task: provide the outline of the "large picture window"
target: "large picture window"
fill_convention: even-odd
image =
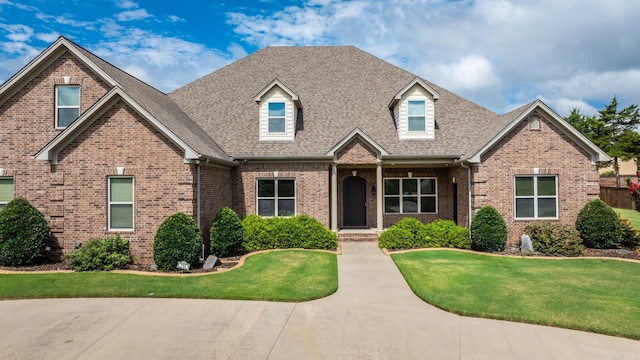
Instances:
[[[0,180],[0,211],[6,207],[7,203],[14,199],[14,187],[13,178],[7,177],[2,177]]]
[[[557,175],[534,175],[532,176],[515,176],[515,219],[552,219],[558,217]]]
[[[268,105],[268,133],[285,133],[285,102],[270,102]]]
[[[65,128],[78,118],[80,114],[80,86],[56,86],[56,128]]]
[[[295,216],[295,179],[259,179],[257,182],[257,213],[261,216]]]
[[[134,230],[134,182],[132,177],[109,177],[109,192],[108,196],[109,200],[109,213],[108,217],[109,227],[110,230]]]
[[[435,178],[388,178],[384,180],[384,207],[385,213],[437,213],[437,187]]]

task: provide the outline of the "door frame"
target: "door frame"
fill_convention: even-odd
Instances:
[[[343,228],[367,228],[367,184],[366,179],[360,176],[350,176],[345,178],[342,182],[343,201],[342,202],[342,222]],[[356,202],[362,202],[361,212],[353,217],[348,215],[353,215],[353,208],[348,210],[347,207],[351,200],[358,196],[362,196],[360,200],[356,198]]]

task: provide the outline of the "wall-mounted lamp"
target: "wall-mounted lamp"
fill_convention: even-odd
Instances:
[[[353,177],[357,176],[357,170],[353,170],[352,172],[352,176],[355,176]]]
[[[376,187],[374,184],[371,188],[372,195],[376,195]]]

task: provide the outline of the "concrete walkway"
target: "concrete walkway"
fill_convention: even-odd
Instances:
[[[383,255],[374,243],[344,243],[339,261],[339,291],[324,299],[298,304],[243,301],[174,299],[65,299],[0,301],[0,359],[112,359],[117,358],[188,359],[489,359],[640,359],[640,342],[631,340],[562,329],[456,316],[437,309],[419,300],[411,291],[390,258]]]

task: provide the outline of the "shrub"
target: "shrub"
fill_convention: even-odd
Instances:
[[[405,228],[393,226],[380,234],[378,242],[380,248],[395,249],[410,249],[416,247],[415,240],[415,235]]]
[[[450,220],[436,220],[425,225],[420,233],[420,242],[416,245],[424,247],[442,247],[466,249],[470,249],[469,234],[468,228],[456,225],[454,221]]]
[[[250,215],[241,221],[244,232],[243,248],[248,251],[268,249],[300,248],[309,249],[333,249],[337,248],[337,238],[335,234],[315,219],[306,215],[300,215],[293,217],[277,217],[265,218],[255,215]]]
[[[623,218],[619,212],[618,215],[623,232],[622,240],[620,243],[620,245],[628,247],[634,249],[640,246],[640,231],[634,229],[631,223],[628,219]]]
[[[414,247],[419,246],[418,244],[420,243],[422,238],[421,234],[423,231],[425,225],[420,221],[414,218],[406,217],[395,223],[392,227],[403,229],[409,231],[413,235],[413,239]]]
[[[547,256],[580,256],[583,250],[582,241],[578,232],[576,229],[568,225],[544,222],[525,226],[524,233],[528,234],[531,238],[534,251]]]
[[[200,230],[194,220],[190,217],[183,213],[177,213],[168,217],[159,227],[155,236],[153,246],[154,256],[154,260],[159,270],[170,271],[175,271],[179,261],[186,261],[192,267],[198,262],[202,244],[202,238]]]
[[[504,250],[506,244],[507,234],[507,229],[506,224],[500,213],[493,207],[488,205],[479,209],[475,214],[472,219],[470,230],[470,235],[471,247],[473,250],[489,252],[499,252]]]
[[[0,212],[0,265],[13,266],[17,266],[34,264],[44,259],[46,248],[46,244],[50,230],[43,214],[29,203],[26,199],[20,198],[16,198],[7,204],[5,208]]]
[[[223,207],[217,214],[212,224],[210,237],[211,243],[211,253],[219,257],[225,257],[237,255],[242,252],[242,242],[244,237],[244,233],[240,219],[236,213],[231,209],[227,207]]]
[[[607,205],[599,199],[595,199],[588,202],[580,211],[576,220],[576,228],[579,232],[585,246],[592,248],[615,248],[617,244],[622,242],[623,231],[617,214]]]
[[[65,256],[65,259],[70,260],[70,266],[76,271],[110,271],[116,269],[126,268],[131,261],[131,257],[129,251],[129,242],[118,234],[113,237],[102,239],[93,239],[85,242],[81,248],[76,251]]]

